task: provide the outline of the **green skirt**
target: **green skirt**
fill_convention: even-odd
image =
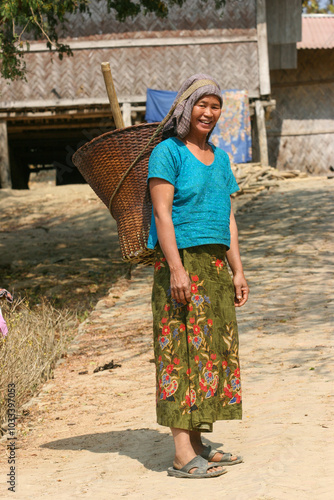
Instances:
[[[152,299],[155,362],[156,366],[156,382],[157,420],[160,425],[202,432],[212,432],[212,424],[217,420],[242,419],[242,413],[240,373],[238,351],[238,334],[234,302],[234,287],[227,268],[226,257],[226,249],[224,245],[210,244],[179,250],[182,262],[191,280],[191,301],[186,305],[178,304],[170,295],[170,270],[158,244],[156,248],[156,253]]]

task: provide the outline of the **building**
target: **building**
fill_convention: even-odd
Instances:
[[[297,60],[294,68],[286,69],[274,69],[270,72],[272,96],[276,101],[276,109],[268,117],[266,121],[270,164],[280,169],[288,170],[292,168],[296,168],[312,174],[328,174],[330,166],[334,167],[334,19],[334,15],[303,15],[302,22],[302,41],[297,44]]]
[[[78,181],[80,176],[71,161],[72,154],[79,146],[113,127],[100,65],[104,61],[109,61],[126,125],[142,122],[145,109],[146,87],[176,91],[181,82],[190,75],[199,72],[212,73],[225,89],[247,89],[252,112],[253,144],[253,159],[268,165],[268,150],[265,113],[275,108],[272,98],[270,66],[276,71],[295,66],[297,59],[297,42],[301,40],[301,8],[299,0],[227,0],[223,18],[217,15],[214,0],[209,0],[204,4],[198,0],[188,0],[181,9],[175,5],[166,19],[158,19],[153,15],[141,16],[121,24],[106,9],[104,3],[93,0],[91,4],[92,16],[81,14],[69,18],[68,31],[59,34],[70,44],[74,56],[60,60],[47,49],[44,42],[31,42],[30,49],[26,56],[28,82],[1,83],[0,110],[0,180],[3,187],[26,188],[31,168],[56,168],[58,183]],[[277,146],[271,146],[270,152],[274,152]]]

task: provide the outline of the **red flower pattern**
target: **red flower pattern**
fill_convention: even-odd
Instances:
[[[211,325],[212,327],[213,323],[212,319],[208,319],[207,322],[210,327]]]
[[[195,276],[192,276],[192,281],[196,282],[200,280],[199,279],[197,275],[193,275]]]
[[[200,327],[198,325],[194,325],[193,330],[194,334],[197,335],[200,333]]]
[[[164,335],[168,335],[170,332],[170,327],[167,325],[165,325],[162,329],[163,336]]]
[[[224,261],[220,259],[216,259],[212,261],[212,264],[214,264],[217,270],[218,275],[219,273],[219,272],[224,266]]]
[[[199,383],[201,390],[206,392],[207,390],[207,386],[205,382],[204,378],[202,378]]]
[[[232,398],[231,385],[229,384],[228,383],[226,387],[224,387],[224,392],[227,397]]]

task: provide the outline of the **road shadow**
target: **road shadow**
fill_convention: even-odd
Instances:
[[[114,431],[103,433],[98,433],[86,434],[69,438],[57,440],[44,444],[40,447],[55,450],[68,450],[77,451],[86,450],[94,453],[115,454],[127,456],[141,463],[146,468],[153,471],[160,472],[164,471],[172,464],[174,456],[174,445],[172,435],[157,430],[145,428],[139,429],[128,429],[120,431]],[[222,448],[222,444],[209,441],[204,439],[205,444],[209,444],[215,448]]]

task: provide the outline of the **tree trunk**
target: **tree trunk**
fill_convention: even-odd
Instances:
[[[8,144],[7,129],[7,125],[5,121],[0,121],[0,184],[1,188],[12,188],[11,182],[11,178],[9,156]]]

